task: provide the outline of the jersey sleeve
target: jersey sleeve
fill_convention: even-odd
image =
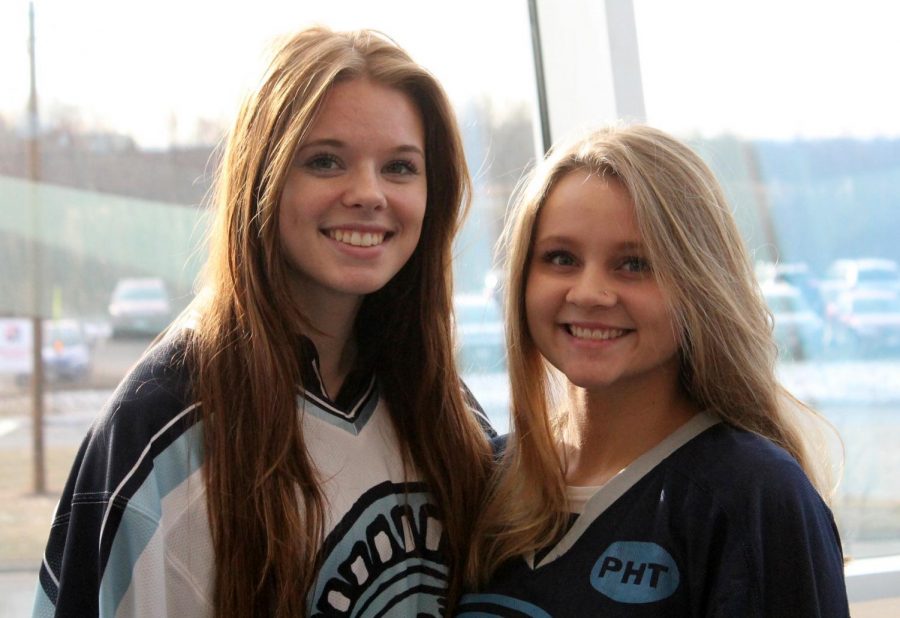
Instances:
[[[99,577],[99,561],[97,540],[108,493],[100,484],[85,488],[85,478],[93,474],[85,469],[94,458],[88,455],[94,435],[92,431],[83,442],[77,455],[52,521],[49,538],[39,573],[39,580],[32,614],[36,618],[82,614],[88,616],[97,615],[97,584]],[[66,586],[66,598],[61,598],[60,580],[65,576]]]
[[[723,545],[716,562],[706,574],[714,581],[707,583],[711,593],[706,616],[766,616],[841,617],[850,616],[843,571],[843,556],[838,532],[832,514],[796,463],[792,461],[775,466],[764,466],[757,474],[759,482],[744,482],[748,494],[740,512],[731,512],[717,532]]]
[[[197,422],[198,414],[185,405],[186,384],[182,368],[173,369],[172,350],[165,346],[141,362],[119,387],[82,442],[54,515],[40,571],[32,615],[36,617],[114,615],[119,602],[129,588],[131,572],[124,557],[138,555],[158,523],[159,503],[164,493],[159,488],[160,470],[155,469],[154,457]]]

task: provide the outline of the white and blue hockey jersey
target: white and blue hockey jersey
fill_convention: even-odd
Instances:
[[[189,390],[189,371],[180,360],[183,351],[177,338],[156,346],[125,379],[84,441],[56,511],[41,571],[33,616],[210,616],[215,570],[203,475],[202,415]],[[328,508],[320,573],[308,600],[310,616],[443,615],[448,571],[442,552],[443,527],[425,484],[405,476],[395,431],[373,375],[351,375],[335,401],[327,397],[321,384],[305,378],[305,390],[298,390],[298,412],[311,458],[319,471]]]

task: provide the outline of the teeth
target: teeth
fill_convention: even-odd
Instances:
[[[329,237],[339,242],[353,246],[362,247],[369,247],[379,245],[384,241],[385,233],[372,233],[368,232],[362,233],[358,231],[352,231],[336,229],[328,232]]]
[[[622,329],[589,329],[571,325],[569,328],[569,332],[578,339],[603,340],[607,340],[617,338],[622,336],[627,332]]]

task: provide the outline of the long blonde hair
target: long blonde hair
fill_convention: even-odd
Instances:
[[[684,390],[700,409],[707,409],[729,424],[766,437],[792,454],[823,496],[831,490],[823,453],[816,453],[804,437],[803,418],[819,421],[818,415],[792,397],[778,382],[775,375],[776,349],[772,336],[772,318],[757,284],[749,258],[724,195],[711,170],[690,148],[660,130],[640,125],[600,129],[571,143],[554,148],[523,184],[511,208],[501,243],[506,255],[507,292],[506,317],[513,431],[478,528],[478,540],[467,572],[470,583],[483,582],[503,561],[539,549],[562,532],[568,519],[563,465],[558,438],[564,421],[551,405],[552,371],[535,345],[527,326],[524,298],[535,228],[541,209],[556,184],[571,171],[582,170],[615,178],[625,187],[634,204],[636,219],[647,254],[660,286],[667,291],[681,344],[681,379]]]
[[[315,27],[296,34],[278,49],[259,88],[244,103],[227,143],[216,184],[215,217],[203,287],[192,309],[200,318],[190,337],[187,357],[194,370],[193,392],[202,404],[208,510],[215,552],[215,616],[305,615],[307,594],[315,580],[324,528],[324,498],[316,470],[307,453],[295,401],[300,372],[300,339],[309,326],[288,294],[288,267],[278,236],[279,202],[293,155],[335,82],[363,76],[407,94],[418,107],[425,125],[427,203],[421,238],[410,260],[384,288],[364,298],[353,329],[359,349],[375,368],[398,435],[404,461],[414,465],[428,483],[445,523],[451,597],[458,591],[465,545],[485,484],[490,453],[483,431],[466,407],[453,360],[451,243],[469,203],[470,183],[457,126],[446,95],[435,79],[389,39],[373,31],[337,32]]]

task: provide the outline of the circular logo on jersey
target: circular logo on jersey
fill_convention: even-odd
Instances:
[[[446,603],[447,569],[442,552],[443,526],[422,484],[408,485],[385,482],[366,492],[329,535],[323,547],[324,560],[311,599],[311,614],[315,616],[444,616]]]
[[[590,574],[590,583],[598,591],[617,602],[635,604],[651,603],[668,598],[677,590],[680,580],[679,570],[672,556],[660,545],[649,542],[618,541],[611,544],[596,562]]]

